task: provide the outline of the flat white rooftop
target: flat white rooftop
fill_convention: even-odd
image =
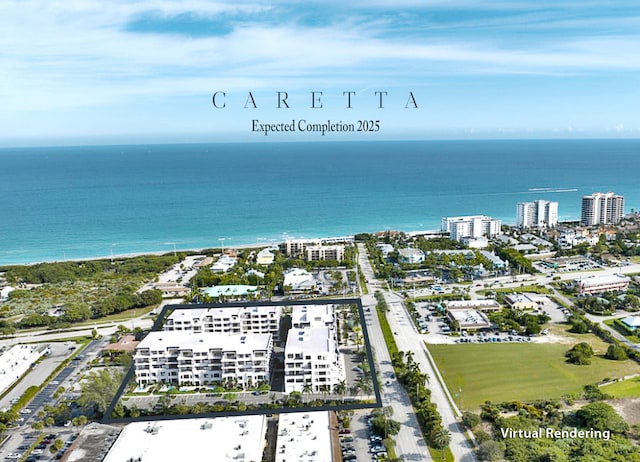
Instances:
[[[448,312],[452,317],[459,322],[461,328],[469,328],[474,327],[478,328],[483,327],[488,327],[490,324],[487,317],[482,313],[478,311],[474,310],[456,310]]]
[[[495,300],[491,299],[477,299],[475,300],[457,300],[447,301],[446,304],[447,309],[451,310],[454,309],[466,309],[475,307],[479,308],[486,307],[492,308],[493,307],[500,307],[499,303]]]
[[[290,352],[321,353],[332,352],[335,348],[330,329],[326,328],[291,328],[288,333],[285,351],[286,355]]]
[[[184,350],[189,349],[196,351],[207,351],[210,349],[221,349],[225,351],[235,351],[239,353],[250,353],[255,350],[263,350],[270,349],[271,345],[271,334],[253,334],[249,335],[243,334],[199,333],[195,333],[190,331],[152,331],[146,336],[138,346],[138,349],[148,348],[153,351],[161,350],[165,351],[169,348],[179,348]]]
[[[327,323],[332,324],[334,319],[334,311],[332,305],[306,305],[302,306],[294,306],[292,309],[292,325],[294,326],[302,324],[308,324],[312,327],[326,327]]]
[[[329,413],[325,411],[313,411],[315,412],[281,414],[279,420],[275,462],[332,462],[332,455],[329,425]]]
[[[127,425],[121,433],[103,462],[123,462],[140,458],[142,462],[169,461],[185,461],[212,460],[218,461],[261,462],[265,444],[266,416],[236,416],[215,418],[170,420],[151,422],[137,422]]]
[[[28,371],[32,363],[36,362],[41,355],[45,352],[46,348],[41,345],[16,345],[4,353],[0,357],[0,393],[4,392],[11,384],[21,377],[24,373]]]
[[[577,279],[576,282],[586,287],[592,287],[602,285],[626,283],[630,282],[630,278],[619,274],[613,274],[615,275],[592,276],[587,278]]]

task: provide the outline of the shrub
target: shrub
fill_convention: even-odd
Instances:
[[[605,355],[606,360],[607,359],[614,360],[625,360],[627,359],[627,355],[624,349],[616,345],[609,345],[609,346]]]

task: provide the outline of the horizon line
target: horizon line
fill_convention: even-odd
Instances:
[[[640,141],[640,136],[635,137],[600,137],[566,138],[562,137],[518,138],[507,137],[503,138],[426,138],[354,139],[332,140],[323,139],[313,140],[296,139],[292,140],[281,139],[273,140],[237,140],[215,141],[178,141],[156,142],[135,141],[119,143],[95,143],[77,144],[73,143],[65,144],[27,144],[5,145],[0,144],[0,151],[9,149],[56,148],[104,147],[126,147],[130,146],[201,145],[230,144],[286,144],[295,143],[306,144],[329,143],[388,143],[411,142],[479,142],[524,141],[528,142],[547,141]]]

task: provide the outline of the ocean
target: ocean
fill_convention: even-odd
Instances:
[[[597,191],[613,191],[626,197],[625,210],[640,209],[640,140],[506,140],[502,141],[425,141],[197,144],[65,147],[0,149],[0,265],[160,251],[253,244],[266,245],[290,238],[338,236],[385,230],[411,231],[437,229],[443,216],[486,214],[514,224],[516,202],[543,199],[558,201],[560,221],[579,219],[581,196]]]

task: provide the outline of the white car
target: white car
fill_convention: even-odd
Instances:
[[[21,458],[23,454],[19,453],[10,453],[4,458],[7,460],[16,460]]]

